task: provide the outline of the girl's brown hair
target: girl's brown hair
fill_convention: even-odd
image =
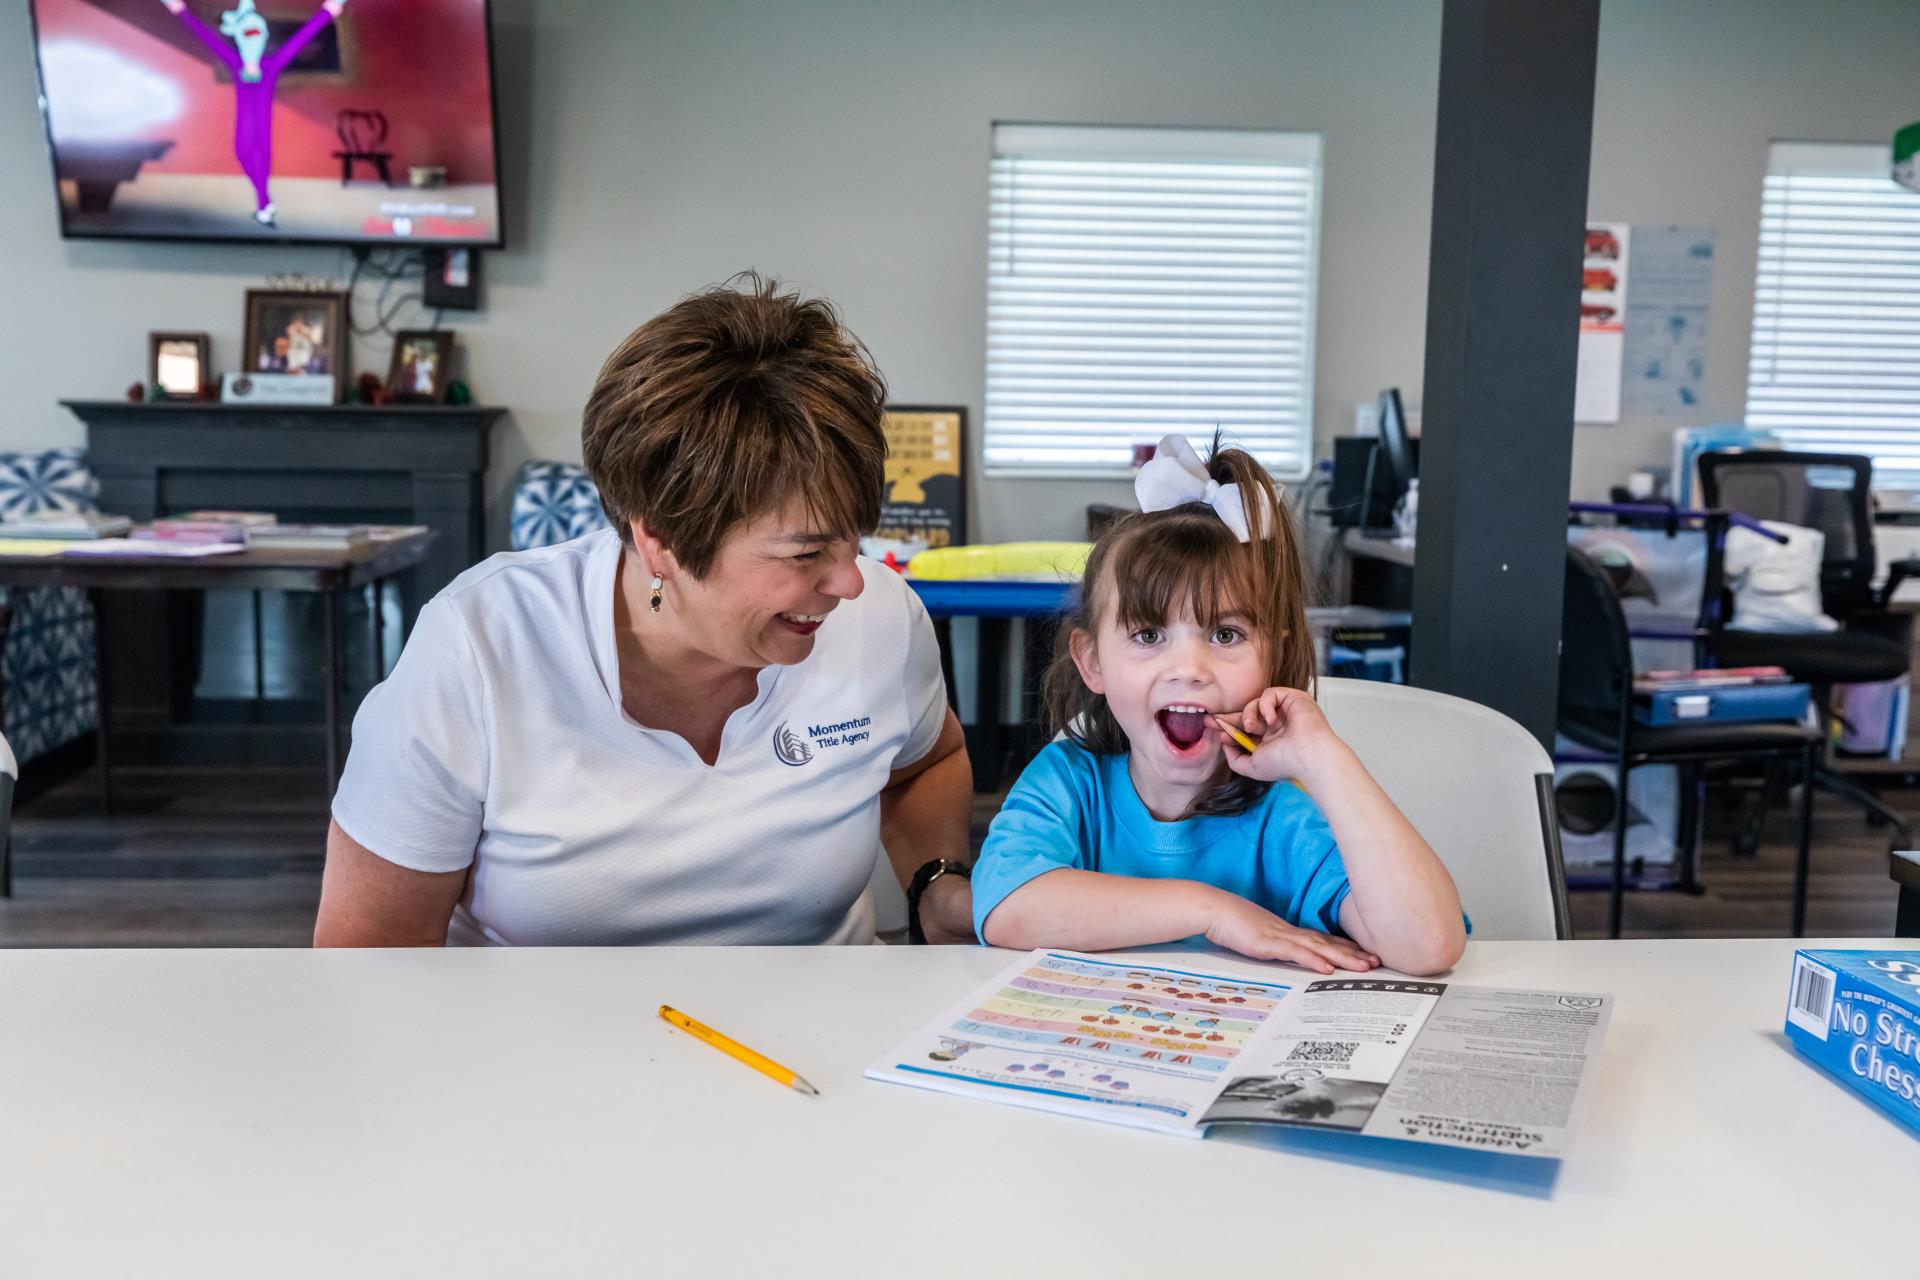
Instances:
[[[1043,692],[1051,727],[1096,754],[1125,754],[1131,746],[1103,696],[1091,692],[1082,679],[1070,652],[1075,631],[1094,637],[1107,610],[1127,629],[1166,626],[1188,611],[1207,629],[1234,612],[1245,616],[1264,652],[1266,684],[1311,691],[1316,662],[1305,613],[1305,585],[1293,522],[1266,470],[1249,454],[1239,449],[1223,449],[1216,433],[1205,467],[1214,481],[1241,486],[1251,539],[1243,544],[1212,508],[1197,502],[1155,512],[1130,515],[1115,523],[1097,542],[1087,563],[1079,602],[1059,623],[1055,657],[1044,677]],[[1267,784],[1225,770],[1195,801],[1189,815],[1230,815],[1245,811],[1266,792]]]

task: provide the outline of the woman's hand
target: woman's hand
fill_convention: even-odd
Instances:
[[[1249,753],[1229,737],[1223,744],[1228,767],[1237,773],[1262,781],[1298,780],[1309,787],[1314,775],[1350,751],[1335,733],[1315,701],[1305,691],[1284,687],[1272,687],[1253,700],[1237,716],[1238,726],[1258,743],[1255,752]],[[1223,717],[1232,722],[1236,717],[1230,713]]]
[[[1205,933],[1208,941],[1253,959],[1283,961],[1328,975],[1338,969],[1366,973],[1380,964],[1380,959],[1347,939],[1295,926],[1254,903],[1223,891],[1212,921]]]
[[[973,928],[971,884],[965,876],[949,874],[936,877],[922,894],[919,905],[920,922],[928,944],[977,943]]]

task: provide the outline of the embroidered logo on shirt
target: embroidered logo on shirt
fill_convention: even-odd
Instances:
[[[871,740],[871,717],[864,716],[835,723],[808,725],[808,733],[815,747],[823,748],[841,746],[850,746]]]
[[[773,735],[773,747],[776,757],[784,764],[791,766],[803,765],[813,760],[813,753],[806,742],[791,732],[786,722],[782,722]]]

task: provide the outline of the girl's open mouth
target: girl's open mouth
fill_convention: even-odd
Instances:
[[[1194,704],[1176,704],[1161,709],[1155,713],[1155,718],[1168,744],[1177,755],[1196,754],[1206,744],[1208,735],[1208,711]]]

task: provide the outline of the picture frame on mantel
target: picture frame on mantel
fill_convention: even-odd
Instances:
[[[452,357],[453,333],[445,330],[402,330],[396,334],[386,389],[388,401],[395,403],[439,403],[444,398],[449,380],[448,372]]]
[[[203,389],[212,379],[209,367],[210,338],[206,332],[151,331],[149,335],[149,352],[146,385],[151,393],[164,400],[195,400],[201,398]]]
[[[347,384],[346,297],[342,292],[249,289],[246,294],[245,342],[239,371],[245,374],[271,373],[299,375],[332,375],[336,389]]]

